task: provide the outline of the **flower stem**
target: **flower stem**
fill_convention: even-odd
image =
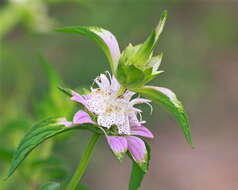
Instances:
[[[86,169],[89,162],[90,157],[94,147],[100,135],[96,133],[94,133],[91,138],[87,147],[84,153],[83,154],[77,169],[72,178],[66,189],[67,190],[75,190],[78,184]]]

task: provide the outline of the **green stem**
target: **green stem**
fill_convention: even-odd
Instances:
[[[75,190],[75,189],[77,186],[86,169],[89,162],[90,157],[94,147],[100,135],[96,133],[94,133],[91,138],[89,143],[81,159],[78,167],[75,173],[67,187],[66,190]]]

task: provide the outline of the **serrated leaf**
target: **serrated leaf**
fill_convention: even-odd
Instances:
[[[133,159],[131,159],[132,161],[132,167],[130,179],[129,184],[128,190],[138,190],[140,187],[145,174],[147,173],[143,170],[141,168]],[[150,154],[150,146],[149,144],[145,142],[147,150],[148,157],[147,166],[147,171],[149,167],[150,157],[151,157]]]
[[[181,128],[188,143],[189,144],[193,146],[192,142],[192,138],[190,126],[189,122],[188,117],[181,102],[177,99],[176,95],[170,90],[166,88],[160,87],[149,86],[145,86],[145,87],[138,89],[134,89],[135,91],[139,93],[143,96],[163,106],[170,112],[174,115],[179,123]]]
[[[57,29],[56,31],[60,32],[71,33],[80,34],[85,36],[93,40],[101,47],[108,59],[111,67],[112,71],[115,72],[120,55],[120,51],[118,43],[114,35],[110,32],[102,28],[89,26],[74,26],[72,27],[66,27]]]
[[[51,182],[46,184],[42,186],[41,186],[39,190],[60,190],[61,189],[61,185],[59,183],[55,182]]]
[[[70,127],[67,127],[59,123],[62,122],[62,118],[50,118],[40,122],[34,126],[32,128],[25,136],[18,147],[13,156],[11,167],[8,172],[7,177],[7,178],[10,177],[24,160],[30,152],[40,144],[46,140],[56,135],[73,129],[90,130],[94,132],[101,133],[101,130],[95,127],[91,124],[83,124]]]

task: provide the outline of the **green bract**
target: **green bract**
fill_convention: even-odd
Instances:
[[[144,43],[135,46],[129,45],[122,53],[121,57],[120,57],[116,73],[117,78],[121,84],[130,89],[136,88],[144,85],[160,74],[163,71],[158,71],[158,69],[162,59],[162,54],[153,57],[153,51],[156,45],[163,30],[167,16],[167,11],[164,11],[160,19],[160,21],[157,27],[149,36]],[[134,75],[133,77],[130,75]]]

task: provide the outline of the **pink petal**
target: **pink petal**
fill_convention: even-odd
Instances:
[[[81,110],[79,111],[74,115],[73,122],[75,124],[92,123],[93,124],[96,122],[93,122],[88,113],[85,112]]]
[[[111,83],[111,88],[113,92],[117,92],[120,88],[120,85],[114,76],[112,76]]]
[[[151,131],[147,128],[141,125],[142,126],[137,126],[131,127],[131,135],[135,135],[144,137],[149,138],[154,138],[154,136]]]
[[[137,99],[133,99],[130,103],[133,105],[138,104],[147,103],[151,102],[151,100],[143,98],[135,98]]]
[[[139,126],[140,124],[140,122],[137,117],[137,113],[141,110],[138,109],[137,111],[137,108],[133,108],[134,112],[132,112],[128,113],[129,121],[130,126]]]
[[[107,78],[105,74],[102,74],[98,77],[97,77],[95,81],[100,89],[103,90],[109,90],[110,88],[110,82],[108,78]]]
[[[127,150],[127,139],[125,137],[117,136],[107,136],[107,140],[109,145],[113,152],[117,157],[119,160],[123,158],[124,154]]]
[[[144,141],[137,137],[133,136],[129,136],[127,137],[128,149],[132,156],[135,161],[136,162],[140,165],[143,165],[147,160],[147,152],[146,147]]]
[[[110,32],[106,30],[103,30],[103,28],[100,32],[98,31],[94,31],[97,35],[101,37],[104,42],[107,46],[110,52],[111,57],[113,62],[117,62],[119,59],[120,55],[120,51],[119,46],[117,40],[114,35]]]
[[[75,92],[73,92],[73,95],[70,99],[72,100],[80,103],[86,107],[86,102],[84,98],[84,97],[79,94]]]
[[[129,101],[136,93],[131,91],[128,91],[128,90],[123,94],[125,95],[123,95],[125,99]]]

